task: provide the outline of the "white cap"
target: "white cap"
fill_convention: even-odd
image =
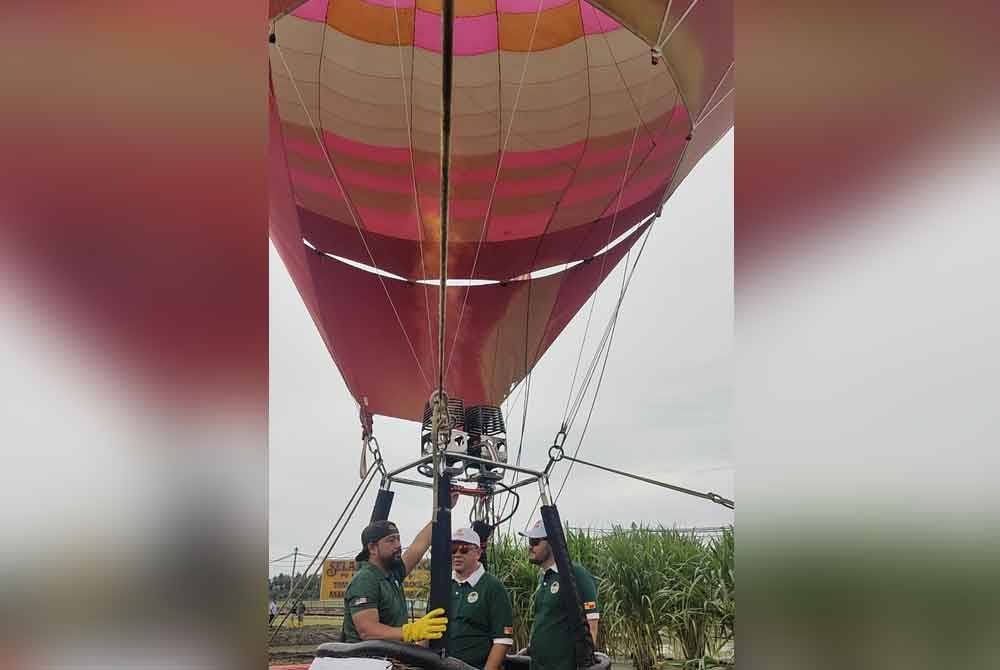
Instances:
[[[519,534],[530,539],[544,539],[548,537],[548,534],[545,528],[542,520],[537,520],[526,532],[522,531]]]
[[[453,530],[452,535],[452,542],[461,542],[480,546],[481,542],[479,535],[471,528],[464,527]]]

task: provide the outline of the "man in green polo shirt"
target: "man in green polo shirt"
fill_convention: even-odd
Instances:
[[[435,609],[416,621],[409,623],[403,581],[425,554],[431,544],[432,524],[428,523],[420,532],[404,553],[401,549],[400,536],[397,527],[391,521],[374,521],[362,533],[363,548],[356,558],[358,567],[345,592],[345,603],[342,636],[344,641],[351,643],[367,640],[386,640],[410,642],[441,638],[448,625],[442,608]],[[452,506],[457,496],[452,496]]]
[[[558,571],[544,524],[540,519],[526,532],[521,533],[529,542],[529,560],[540,567],[541,572],[538,589],[534,596],[534,620],[530,636],[529,651],[531,659],[531,670],[576,670],[577,665],[574,635],[570,626],[570,616],[563,607],[559,596],[560,584]],[[571,564],[592,639],[596,641],[600,616],[595,581],[586,569],[575,563]]]
[[[500,580],[485,571],[480,562],[481,550],[479,535],[470,528],[457,528],[452,535],[452,595],[449,615],[450,625],[448,654],[463,661],[472,667],[487,670],[500,670],[508,650],[513,644],[513,614],[509,595]]]

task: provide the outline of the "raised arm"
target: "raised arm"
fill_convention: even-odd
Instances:
[[[426,553],[430,546],[432,541],[432,522],[428,522],[417,535],[413,541],[402,554],[401,558],[405,566],[406,574],[409,575]],[[453,492],[451,495],[451,507],[454,507],[458,498],[458,494]]]
[[[406,574],[409,575],[423,557],[429,548],[432,540],[432,523],[429,522],[422,528],[413,541],[402,554],[401,558],[405,566]]]

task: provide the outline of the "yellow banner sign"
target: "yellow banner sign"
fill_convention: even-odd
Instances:
[[[320,590],[320,600],[343,600],[345,592],[356,570],[356,564],[354,560],[339,560],[329,559],[324,562]],[[425,598],[428,592],[430,580],[429,562],[424,560],[409,574],[404,582],[404,590],[407,597],[413,599]]]

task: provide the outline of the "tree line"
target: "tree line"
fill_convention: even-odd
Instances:
[[[280,573],[268,579],[268,587],[271,598],[279,602],[288,598],[293,582],[296,586],[296,595],[303,600],[317,600],[320,596],[320,574],[315,574],[305,577],[300,573],[296,574],[294,580],[291,575]],[[298,582],[304,579],[304,586]]]

